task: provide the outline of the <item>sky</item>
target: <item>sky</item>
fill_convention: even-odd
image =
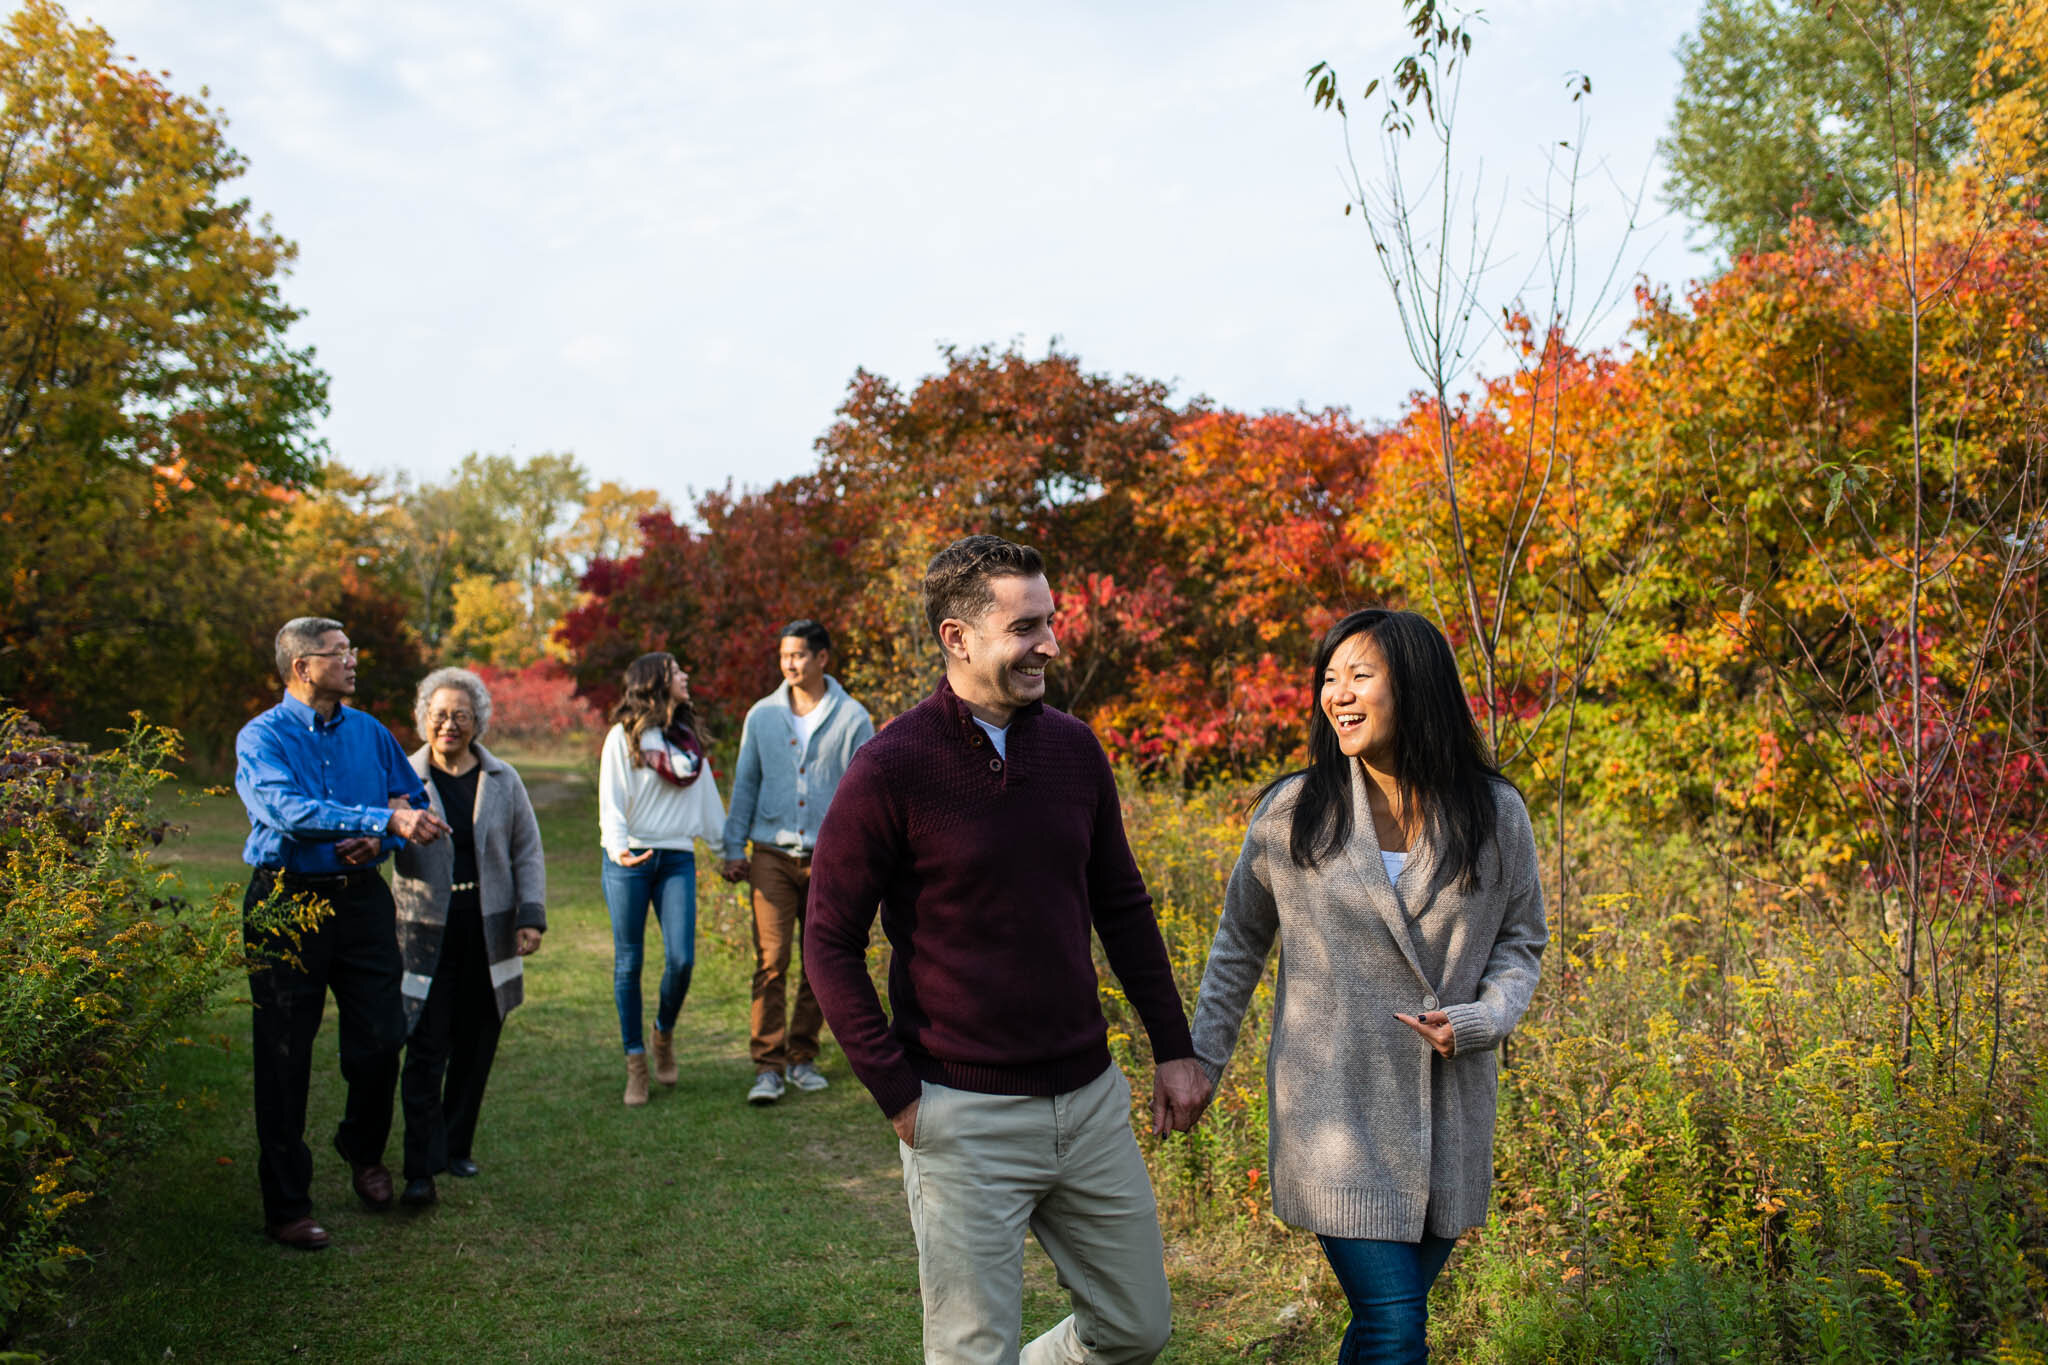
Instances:
[[[975,3],[626,3],[517,0],[70,0],[71,17],[107,28],[120,50],[217,108],[250,168],[237,187],[300,251],[283,296],[304,314],[293,335],[331,376],[328,453],[349,467],[439,477],[467,453],[573,452],[595,478],[655,489],[678,507],[709,487],[758,487],[808,469],[857,368],[908,386],[943,367],[942,346],[1061,346],[1094,372],[1140,375],[1241,410],[1343,407],[1367,422],[1393,419],[1419,380],[1360,219],[1346,216],[1342,129],[1302,91],[1306,68],[1328,59],[1353,96],[1406,50],[1397,0]],[[1477,28],[1458,120],[1460,194],[1494,230],[1485,315],[1544,278],[1545,171],[1564,140],[1584,148],[1582,277],[1597,282],[1619,261],[1617,308],[1575,310],[1600,344],[1624,338],[1633,276],[1676,286],[1710,268],[1685,225],[1661,207],[1655,142],[1668,117],[1692,0],[1499,0]],[[1575,106],[1565,84],[1572,71],[1592,78],[1593,95]],[[1380,167],[1369,123],[1359,130],[1362,168]]]

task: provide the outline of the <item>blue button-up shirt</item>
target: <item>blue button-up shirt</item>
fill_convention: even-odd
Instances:
[[[243,852],[247,864],[305,875],[333,875],[369,864],[344,865],[333,851],[337,841],[362,835],[382,837],[386,855],[403,841],[385,832],[391,816],[390,799],[405,796],[417,809],[428,806],[424,786],[389,729],[366,713],[341,705],[327,721],[308,705],[288,693],[280,703],[246,724],[236,738],[236,786],[253,826]]]

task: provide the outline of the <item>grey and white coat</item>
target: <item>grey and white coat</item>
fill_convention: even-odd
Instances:
[[[1425,1231],[1450,1238],[1485,1221],[1492,1183],[1497,1051],[1531,1001],[1547,936],[1535,841],[1526,808],[1511,785],[1496,783],[1498,828],[1480,856],[1478,887],[1462,891],[1441,864],[1441,841],[1418,836],[1396,881],[1390,882],[1380,858],[1362,769],[1351,764],[1353,833],[1348,845],[1313,869],[1296,867],[1289,854],[1289,829],[1302,778],[1284,783],[1255,811],[1230,883],[1200,990],[1193,1028],[1194,1050],[1213,1080],[1220,1079],[1276,936],[1281,948],[1267,1069],[1270,1179],[1276,1217],[1326,1236],[1416,1242]],[[1443,1057],[1394,1014],[1441,1010],[1450,1017],[1455,1055]]]
[[[545,932],[545,865],[538,823],[518,772],[477,743],[471,747],[481,765],[473,816],[475,851],[484,934],[496,1007],[500,1020],[523,1001],[523,961],[516,951],[516,930],[527,927]],[[451,840],[445,838],[423,845],[408,841],[396,852],[392,886],[397,912],[397,937],[404,964],[403,993],[408,1032],[417,1022],[439,960],[453,878],[454,854]],[[429,777],[429,750],[424,745],[409,756],[412,766],[424,781],[435,814],[446,817],[439,791]]]

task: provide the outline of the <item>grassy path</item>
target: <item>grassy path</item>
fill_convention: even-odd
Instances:
[[[588,775],[576,766],[522,759],[549,849],[550,933],[528,967],[527,1004],[508,1021],[478,1137],[479,1179],[441,1179],[438,1208],[369,1214],[348,1193],[346,1169],[327,1145],[342,1102],[331,1017],[317,1048],[307,1139],[315,1152],[315,1214],[335,1237],[331,1250],[309,1255],[271,1246],[260,1236],[244,1001],[229,1002],[193,1028],[192,1046],[173,1048],[162,1079],[183,1106],[149,1156],[125,1174],[80,1228],[95,1265],[76,1280],[62,1319],[29,1334],[27,1349],[74,1361],[511,1361],[900,1362],[918,1359],[920,1318],[914,1257],[892,1135],[834,1048],[820,1060],[833,1088],[757,1110],[742,1103],[752,1072],[744,1047],[751,951],[732,888],[700,882],[699,967],[678,1031],[681,1081],[642,1110],[627,1110],[610,988],[610,934],[598,886],[595,803]],[[1324,1354],[1323,1331],[1273,1333],[1274,1301],[1250,1289],[1245,1267],[1213,1266],[1170,1249],[1178,1308],[1171,1362],[1313,1359]],[[189,887],[239,880],[243,817],[234,799],[213,797],[184,814],[193,832],[173,855]],[[1067,1311],[1042,1252],[1027,1252],[1026,1337]]]

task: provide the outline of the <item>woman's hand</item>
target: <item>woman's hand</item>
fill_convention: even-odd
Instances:
[[[1395,1013],[1394,1017],[1408,1026],[1424,1038],[1438,1054],[1447,1058],[1454,1055],[1455,1043],[1453,1030],[1448,1015],[1440,1010],[1414,1015]]]
[[[530,955],[537,951],[541,944],[542,934],[540,930],[523,926],[515,931],[515,950],[517,955],[522,957]]]
[[[653,857],[654,849],[642,849],[636,853],[630,850],[622,851],[614,858],[618,865],[629,868],[640,866]]]

